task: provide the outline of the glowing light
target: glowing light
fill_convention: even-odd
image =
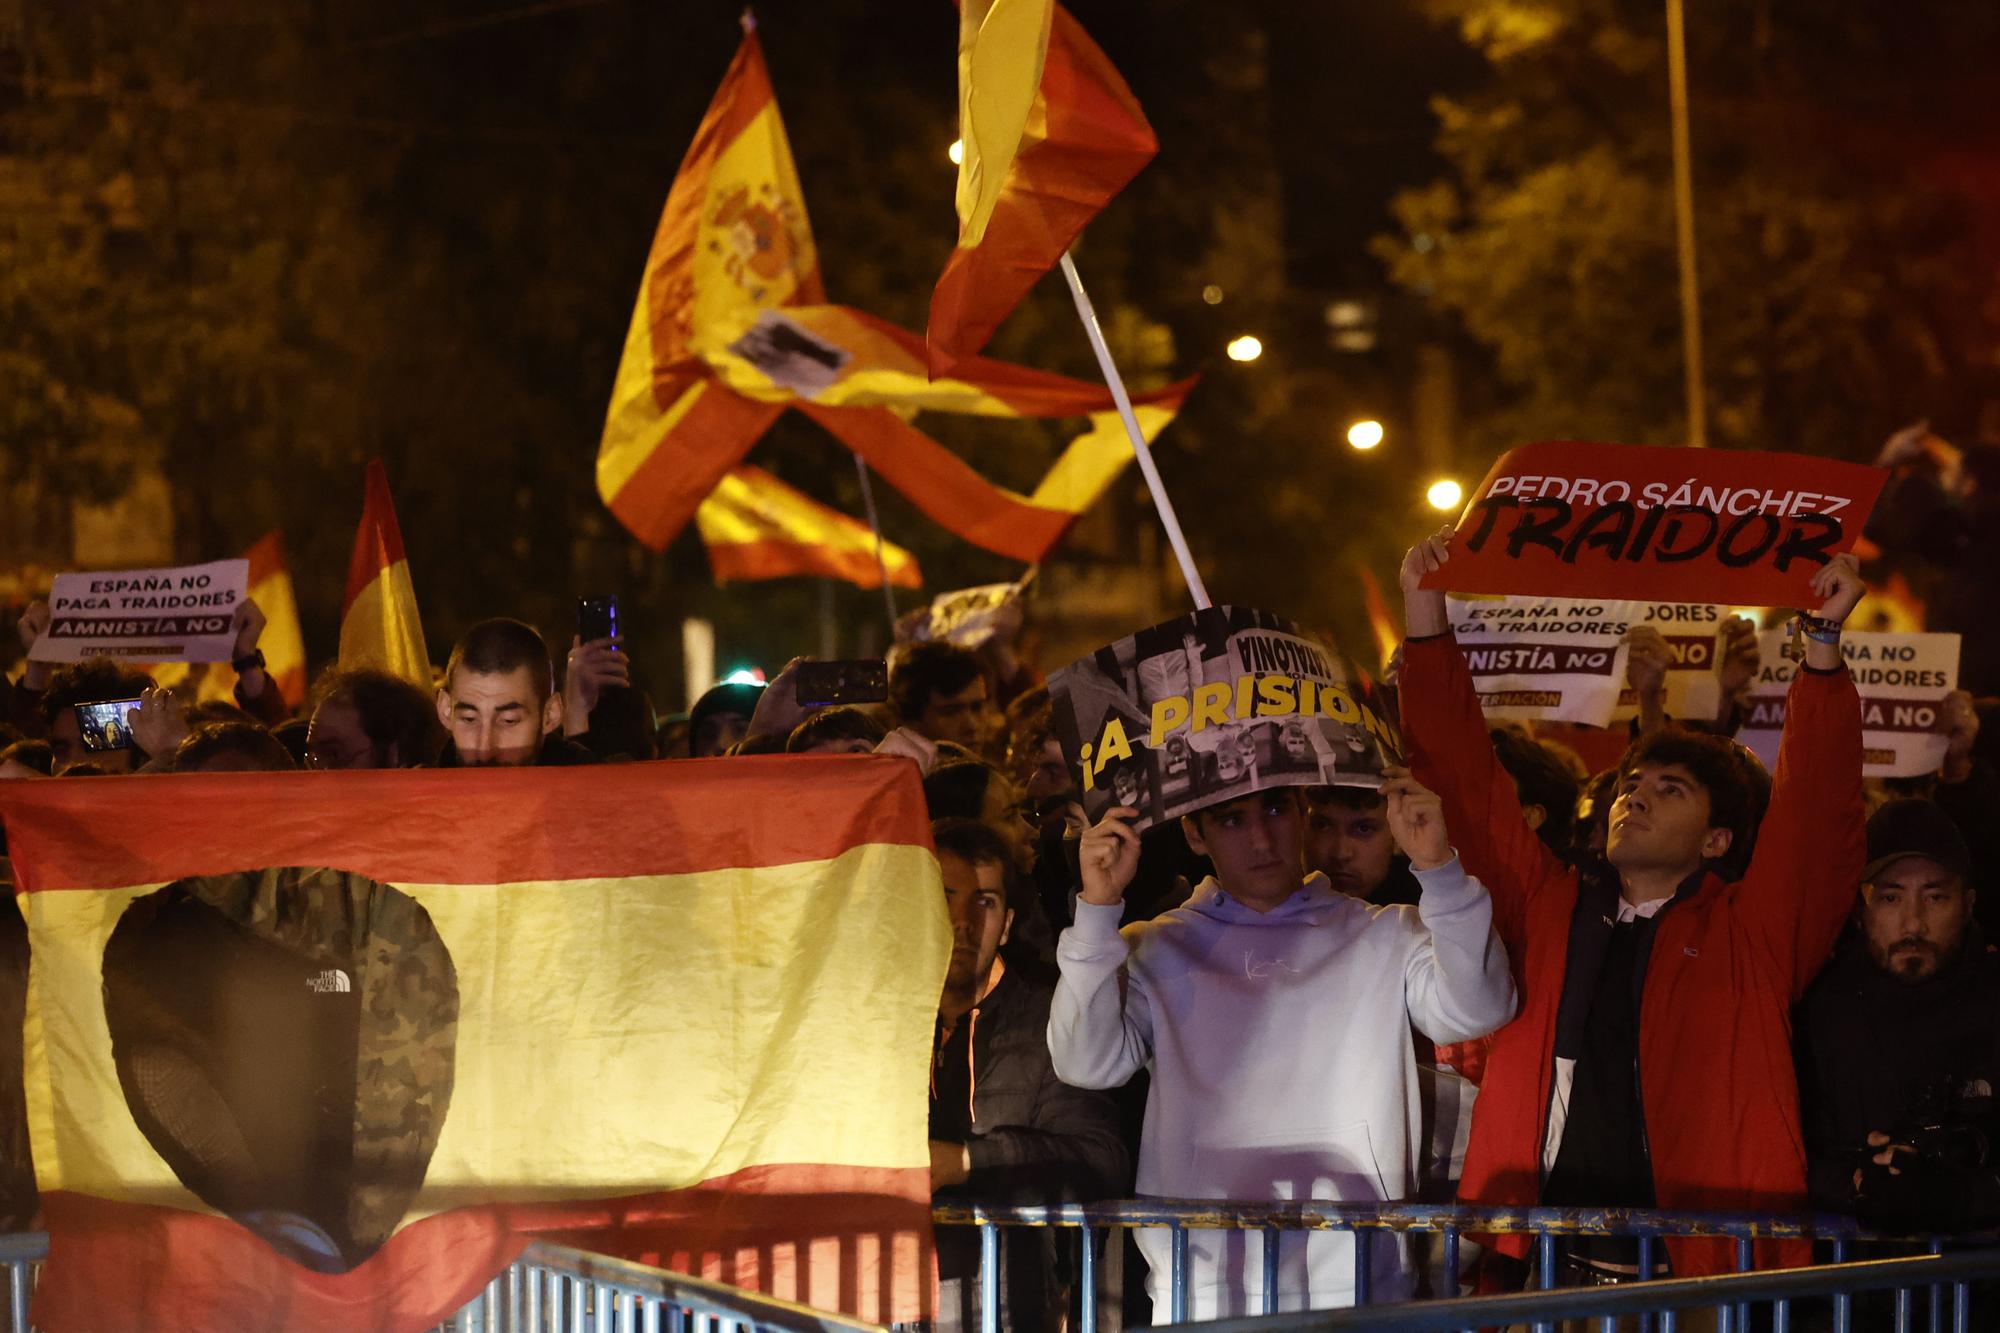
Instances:
[[[1253,335],[1245,334],[1232,339],[1227,345],[1226,350],[1228,356],[1235,361],[1245,363],[1257,360],[1263,354],[1263,343]]]
[[[1364,451],[1374,449],[1382,443],[1385,437],[1385,428],[1379,421],[1368,419],[1352,422],[1346,433],[1346,440],[1353,449]]]
[[[1462,488],[1457,481],[1450,479],[1442,479],[1432,484],[1426,494],[1427,501],[1435,509],[1442,511],[1451,511],[1459,508],[1463,498]]]
[[[948,150],[948,156],[953,165],[962,165],[964,154],[964,147],[962,139],[954,139]]]
[[[1224,291],[1219,285],[1211,283],[1204,286],[1201,292],[1201,299],[1211,306],[1220,304],[1224,298]]]
[[[736,668],[725,676],[720,683],[732,685],[762,685],[767,684],[765,674],[759,667]]]

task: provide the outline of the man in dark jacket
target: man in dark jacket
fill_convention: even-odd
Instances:
[[[1003,838],[985,825],[969,819],[945,819],[933,827],[954,933],[954,947],[940,1009],[931,1103],[932,1179],[939,1203],[1048,1204],[1121,1196],[1130,1184],[1130,1161],[1114,1105],[1105,1094],[1069,1087],[1053,1073],[1046,1039],[1052,984],[1017,957],[1011,967],[1001,955],[1018,911],[1033,910]],[[1000,1327],[1023,1332],[1057,1327],[1066,1313],[1068,1273],[1056,1254],[1054,1229],[1001,1229]],[[968,1228],[941,1228],[938,1233],[940,1330],[977,1328],[979,1321],[979,1250],[976,1232]]]
[[[1939,804],[1908,798],[1885,804],[1868,823],[1868,857],[1856,938],[1817,981],[1801,1007],[1798,1026],[1799,1074],[1812,1200],[1820,1208],[1853,1214],[1884,1230],[1925,1233],[2000,1222],[2000,1161],[1995,1157],[1995,1088],[2000,1086],[2000,959],[1986,951],[1973,917],[1974,890],[1965,882],[1973,866],[1965,839]]]

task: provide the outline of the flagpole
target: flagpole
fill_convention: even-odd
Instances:
[[[860,455],[855,453],[854,458],[866,515],[874,537],[874,551],[887,618],[891,644],[894,640],[897,616],[892,589],[887,575],[882,531],[873,494],[869,469]]]
[[[1126,387],[1110,353],[1091,302],[1068,250],[1059,261],[1082,323],[1113,398],[1144,477],[1197,609],[1206,609],[1212,605],[1188,547],[1173,506],[1158,473],[1148,444],[1138,423]]]

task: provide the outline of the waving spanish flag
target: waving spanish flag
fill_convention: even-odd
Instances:
[[[920,588],[923,577],[913,554],[887,541],[881,542],[881,560],[878,566],[875,535],[869,527],[812,499],[760,468],[745,464],[729,473],[697,510],[696,522],[718,583],[804,575],[841,579],[865,588],[880,587],[884,568],[893,586]]]
[[[340,636],[339,663],[344,667],[372,667],[397,675],[428,691],[433,686],[431,669],[407,559],[383,465],[378,459],[367,464],[364,507],[349,570]]]
[[[612,393],[597,465],[599,494],[630,531],[656,549],[664,547],[784,410],[800,408],[866,459],[934,521],[970,542],[1026,562],[1040,559],[1095,496],[1069,486],[1050,491],[1073,509],[997,487],[908,422],[922,410],[1000,417],[1085,417],[1087,440],[1115,417],[1107,391],[1061,376],[971,357],[949,379],[931,380],[922,338],[852,308],[826,303],[802,192],[755,33],[745,37],[676,177],[657,231]],[[1141,396],[1156,430],[1173,416],[1189,386],[1183,383]]]
[[[925,1317],[931,1305],[927,1096],[930,1043],[951,940],[916,769],[897,758],[802,757],[593,768],[182,776],[0,785],[0,803],[33,957],[25,1028],[28,1121],[52,1246],[33,1312],[39,1328],[421,1329],[436,1325],[540,1235],[884,1322]]]
[[[961,153],[957,192],[960,238],[934,291],[927,331],[929,369],[941,376],[984,347],[999,324],[1072,244],[1088,223],[1157,153],[1157,139],[1121,75],[1068,12],[1051,0],[962,0],[959,62]]]

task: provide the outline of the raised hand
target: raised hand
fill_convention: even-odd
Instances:
[[[1760,644],[1756,624],[1739,616],[1728,616],[1722,627],[1722,641],[1718,647],[1716,667],[1718,680],[1724,699],[1731,699],[1754,681],[1762,665]]]
[[[630,686],[630,662],[619,648],[618,638],[604,638],[585,642],[574,635],[567,660],[563,693],[564,733],[574,737],[588,731],[590,714],[607,686]]]
[[[1102,906],[1116,905],[1136,874],[1140,851],[1140,837],[1130,823],[1140,812],[1130,807],[1119,806],[1108,809],[1098,823],[1083,833],[1080,845],[1081,897],[1083,901]]]
[[[1837,556],[1813,575],[1810,586],[1815,595],[1824,600],[1815,614],[1822,619],[1843,623],[1868,590],[1860,577],[1858,558],[1851,552]]]
[[[1406,633],[1412,637],[1425,637],[1445,632],[1449,627],[1445,596],[1442,592],[1424,589],[1420,585],[1425,575],[1442,567],[1450,558],[1450,543],[1454,529],[1447,524],[1406,552],[1399,575],[1405,609]]]
[[[1432,870],[1449,863],[1454,855],[1445,823],[1441,800],[1437,795],[1417,782],[1405,768],[1390,767],[1384,770],[1386,779],[1381,790],[1386,799],[1387,819],[1393,838],[1416,870]]]

